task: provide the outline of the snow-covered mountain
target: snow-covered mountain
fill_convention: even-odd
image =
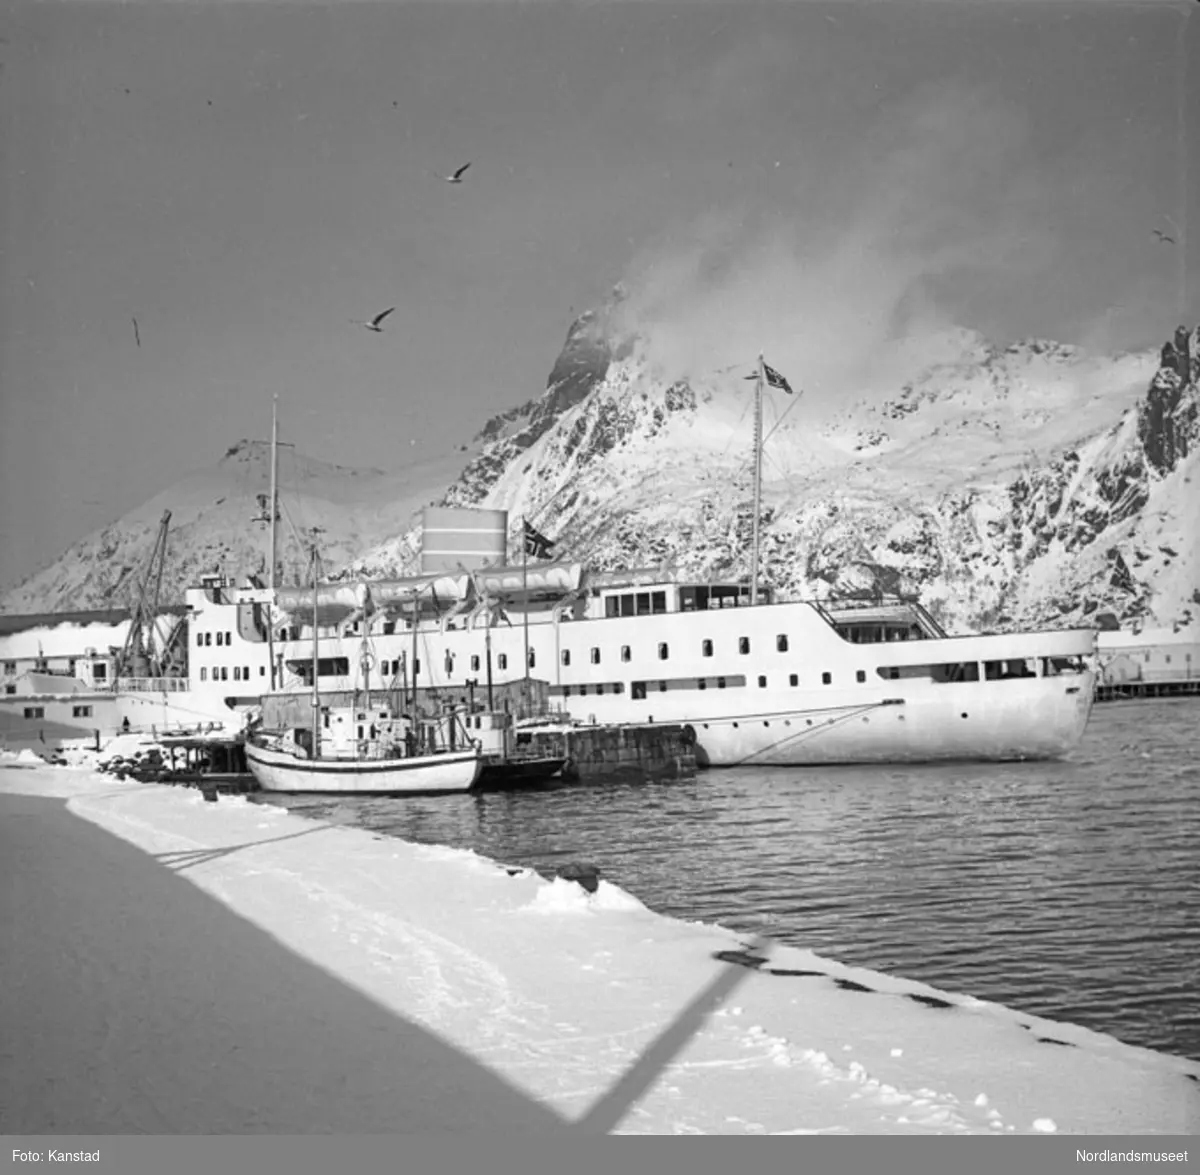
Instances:
[[[972,331],[951,331],[938,340],[938,359],[889,392],[849,399],[832,412],[802,394],[768,393],[764,466],[761,579],[787,594],[828,597],[898,590],[918,597],[953,630],[1085,622],[1109,611],[1124,622],[1177,627],[1200,619],[1200,405],[1200,332],[1181,331],[1161,350],[1101,357],[1035,338],[999,348]],[[523,514],[558,543],[555,556],[579,558],[600,569],[668,564],[691,576],[743,576],[749,573],[753,491],[752,429],[754,386],[743,367],[664,379],[647,338],[628,326],[621,292],[574,323],[541,396],[490,420],[474,439],[467,467],[430,466],[399,475],[337,469],[301,458],[304,526],[321,525],[327,564],[344,577],[408,574],[417,569],[420,506],[431,503],[508,509],[514,538]],[[7,612],[114,604],[148,554],[161,509],[175,510],[173,555],[163,594],[175,599],[196,573],[223,559],[229,569],[258,570],[266,541],[242,504],[267,490],[266,451],[243,441],[211,472],[195,475],[78,545],[2,601]],[[285,524],[291,572],[300,566],[299,548]],[[799,393],[804,373],[787,372]]]
[[[897,591],[917,596],[953,630],[1075,623],[1112,611],[1122,622],[1182,626],[1200,617],[1200,496],[1198,392],[1200,333],[1183,330],[1161,350],[1095,358],[1071,347],[1033,338],[998,348],[973,332],[954,331],[938,341],[943,358],[885,398],[870,397],[823,415],[777,391],[769,395],[781,414],[764,444],[761,576],[784,594],[827,597]],[[541,397],[490,421],[481,434],[482,450],[445,494],[443,504],[509,509],[514,540],[522,513],[558,542],[555,557],[579,557],[602,569],[667,564],[690,576],[741,576],[749,573],[753,509],[752,386],[744,377],[750,366],[672,381],[660,379],[644,339],[620,329],[620,291],[609,306],[576,321]],[[412,571],[420,534],[412,530],[357,559],[347,574],[391,574]]]
[[[73,544],[57,561],[21,582],[0,600],[0,611],[10,614],[130,606],[144,577],[164,510],[171,511],[161,596],[162,603],[182,602],[184,590],[203,574],[222,570],[230,574],[265,574],[269,544],[270,445],[263,442],[242,440],[232,446],[215,466],[192,473],[133,511]],[[402,473],[340,467],[297,454],[289,447],[280,449],[278,542],[282,582],[307,582],[312,528],[316,528],[325,566],[336,571],[365,550],[407,528],[413,515],[459,467],[437,460],[417,464]]]

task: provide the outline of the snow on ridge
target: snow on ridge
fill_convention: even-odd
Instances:
[[[901,344],[879,369],[911,372],[903,384],[853,397],[837,412],[823,412],[811,398],[770,392],[764,413],[763,576],[783,596],[825,597],[897,589],[918,596],[951,631],[1088,623],[1098,612],[1112,612],[1124,623],[1172,627],[1197,618],[1197,584],[1186,581],[1196,542],[1190,521],[1191,473],[1176,476],[1200,441],[1195,385],[1200,340],[1194,332],[1162,349],[1108,358],[1039,338],[998,346],[970,329]],[[646,339],[622,328],[619,290],[607,305],[573,323],[542,395],[487,422],[469,458],[445,459],[404,476],[321,474],[304,480],[296,525],[324,527],[326,564],[334,578],[409,575],[418,569],[421,506],[433,504],[508,510],[514,551],[520,515],[531,514],[567,556],[601,569],[672,563],[685,576],[745,578],[750,564],[753,390],[742,367],[708,371],[667,383],[655,369]],[[10,612],[125,603],[152,544],[158,508],[174,500],[169,490],[133,516],[77,543],[57,565],[7,596]],[[234,499],[225,469],[204,478],[204,512],[177,512],[166,581],[176,594],[203,570],[255,571],[264,565],[265,536],[250,523],[259,487],[248,467]],[[285,526],[285,582],[303,575],[307,557],[294,539]],[[1176,343],[1189,353],[1191,386],[1177,379]],[[233,447],[238,469],[259,451],[252,445]],[[800,391],[804,372],[786,373]]]

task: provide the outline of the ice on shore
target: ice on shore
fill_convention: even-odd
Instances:
[[[419,1022],[571,1120],[580,1120],[713,983],[735,984],[694,1025],[644,1093],[626,1109],[616,1132],[638,1134],[939,1133],[1191,1134],[1200,1129],[1200,1063],[1126,1045],[1109,1036],[825,959],[806,950],[755,941],[726,929],[664,918],[607,881],[592,895],[575,883],[497,864],[470,851],[418,845],[235,798],[207,804],[193,792],[45,767],[0,773],[0,790],[66,796],[71,811],[155,855],[189,862],[180,874],[297,952],[409,1020]]]

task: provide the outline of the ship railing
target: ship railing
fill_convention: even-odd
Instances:
[[[532,723],[569,721],[567,711],[561,707],[542,705],[524,705],[513,708],[512,714],[516,723]]]
[[[188,691],[190,684],[188,678],[178,677],[118,677],[113,685],[114,692],[180,693]]]

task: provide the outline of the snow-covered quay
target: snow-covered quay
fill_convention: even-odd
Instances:
[[[1200,1130],[1200,1064],[1123,1044],[1110,1037],[862,969],[847,968],[803,950],[749,942],[728,929],[662,918],[603,880],[595,893],[457,850],[416,845],[353,828],[319,823],[235,797],[206,804],[197,792],[113,780],[78,770],[8,760],[0,766],[0,793],[65,798],[70,812],[142,850],[346,985],[463,1052],[569,1122],[590,1121],[624,1134],[1192,1134]],[[720,988],[705,1016],[696,1011],[696,996]]]

